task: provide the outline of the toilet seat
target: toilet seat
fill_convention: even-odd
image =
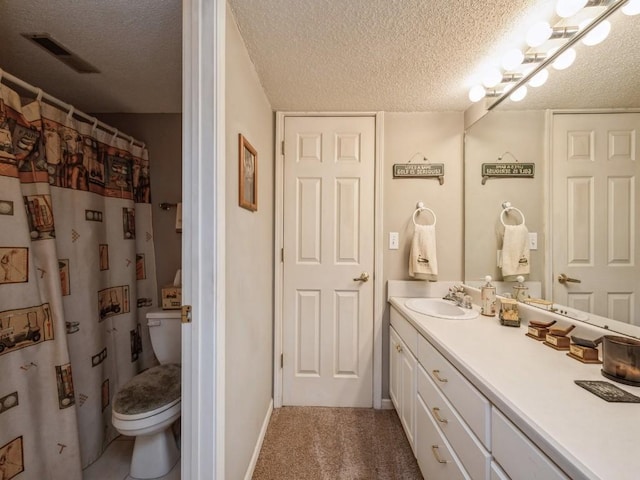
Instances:
[[[181,366],[176,364],[161,364],[148,369],[133,377],[118,391],[113,400],[112,410],[118,414],[130,416],[130,419],[147,417],[153,415],[155,411],[161,412],[170,404],[181,398]]]
[[[181,400],[179,399],[166,406],[161,411],[154,414],[145,416],[137,415],[132,416],[120,414],[112,410],[112,425],[121,433],[125,435],[132,436],[146,435],[157,432],[169,426],[181,416]]]

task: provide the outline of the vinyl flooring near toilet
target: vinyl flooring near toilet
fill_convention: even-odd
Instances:
[[[95,462],[83,471],[83,480],[128,480],[132,479],[129,474],[130,463],[135,439],[134,437],[120,436],[111,443],[101,457]],[[180,461],[178,461],[171,471],[165,476],[159,478],[159,480],[180,480]]]

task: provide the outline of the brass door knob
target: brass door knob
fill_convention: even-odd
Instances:
[[[369,279],[369,274],[366,272],[362,272],[359,278],[354,278],[353,281],[367,282]]]
[[[569,283],[581,283],[581,280],[574,278],[569,277],[565,274],[563,273],[558,276],[558,282],[562,284]]]

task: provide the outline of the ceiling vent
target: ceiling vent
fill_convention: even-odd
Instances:
[[[100,73],[99,70],[78,56],[62,45],[48,34],[44,33],[32,34],[34,33],[23,33],[22,36],[35,43],[59,60],[77,72],[82,74],[89,73]]]

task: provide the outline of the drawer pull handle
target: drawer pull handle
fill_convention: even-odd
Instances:
[[[396,344],[396,348],[397,352],[401,352],[403,351],[403,347],[402,346],[398,344],[397,346]]]
[[[432,447],[431,447],[433,455],[438,463],[443,464],[449,463],[448,462],[448,461],[441,458],[439,452],[439,446],[437,445],[432,445]]]
[[[438,370],[432,370],[433,376],[439,381],[443,383],[449,382],[448,381],[448,379],[440,377],[439,373],[441,372]]]
[[[448,420],[447,419],[443,419],[439,414],[440,410],[438,407],[433,407],[432,410],[434,416],[438,422],[446,424],[448,423]]]

